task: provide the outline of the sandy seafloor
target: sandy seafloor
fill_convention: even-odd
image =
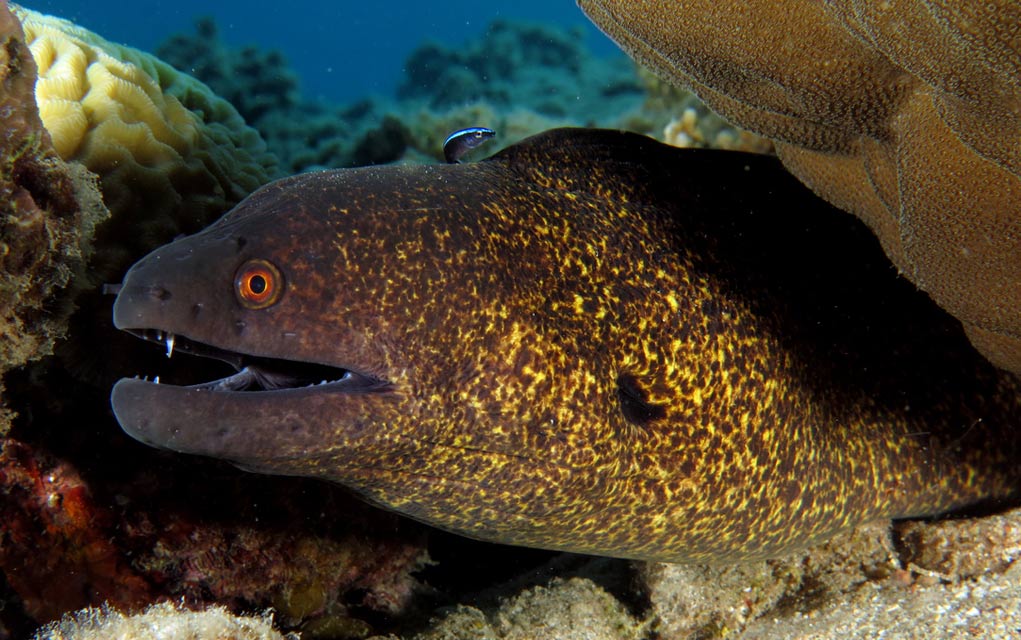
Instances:
[[[1021,553],[1021,511],[1007,515],[948,522],[898,525],[893,535],[886,522],[840,538],[818,550],[775,561],[722,569],[554,558],[546,571],[493,587],[470,604],[436,610],[428,628],[402,636],[427,639],[512,638],[589,639],[614,638],[1021,638],[1021,567],[1014,561]],[[610,55],[602,43],[596,55],[586,49],[595,38],[591,33],[582,37],[562,36],[581,52],[586,69],[599,69],[599,78],[589,85],[575,78],[565,79],[566,95],[552,95],[557,66],[533,74],[526,68],[497,80],[465,78],[441,92],[419,91],[391,68],[378,73],[387,80],[373,79],[371,65],[362,65],[358,85],[377,95],[366,103],[352,88],[333,94],[323,88],[323,80],[304,78],[300,74],[321,66],[324,56],[337,57],[329,67],[333,82],[361,44],[346,42],[329,55],[310,45],[308,54],[320,62],[301,60],[281,63],[295,71],[296,82],[277,84],[289,91],[311,86],[310,92],[276,102],[277,113],[261,113],[255,124],[291,171],[357,163],[360,136],[388,115],[400,121],[412,134],[392,159],[422,161],[450,123],[468,117],[498,120],[513,132],[500,145],[549,125],[592,124],[637,128],[663,139],[669,126],[676,126],[683,109],[666,107],[647,78],[640,77],[623,57]],[[272,146],[292,134],[280,123],[309,106],[314,98],[313,118],[322,123],[322,140],[332,140],[320,152]],[[453,66],[485,58],[484,39],[489,18],[477,18],[468,29],[454,29],[443,47]],[[239,33],[244,23],[218,23],[223,40],[214,52],[220,55],[250,40]],[[77,3],[69,12],[99,31],[106,22],[86,15],[88,11],[114,11],[96,3],[86,9]],[[187,3],[175,5],[174,22],[194,41]],[[588,88],[613,85],[612,100],[585,97]],[[412,56],[414,36],[402,33],[401,56]],[[374,27],[359,34],[383,33],[389,43],[398,27]],[[920,541],[914,549],[903,548],[909,529]],[[158,48],[163,39],[150,34],[140,44]],[[61,2],[48,2],[38,8],[58,13]],[[523,17],[537,19],[542,15],[532,6]],[[229,86],[233,77],[218,92],[245,91]],[[469,9],[458,4],[449,20]],[[281,43],[257,43],[270,50]],[[503,547],[493,546],[493,554],[505,553]],[[333,30],[328,37],[345,39]]]

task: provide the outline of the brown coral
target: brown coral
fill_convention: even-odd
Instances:
[[[737,124],[773,139],[786,166],[824,197],[870,224],[898,269],[962,321],[976,347],[998,365],[1021,373],[1021,167],[1021,47],[1017,36],[1021,10],[1015,3],[966,1],[955,3],[915,0],[874,3],[857,0],[725,2],[694,0],[679,4],[645,0],[579,0],[584,11],[631,55],[673,82],[692,87],[706,103]]]
[[[0,6],[0,110],[3,126],[0,136],[0,373],[52,351],[54,341],[64,333],[71,307],[61,303],[57,294],[83,265],[94,225],[108,215],[102,203],[93,177],[81,167],[64,163],[53,150],[50,139],[39,118],[33,97],[35,65],[27,47],[19,24],[3,2]],[[5,431],[10,417],[0,405],[0,435]]]

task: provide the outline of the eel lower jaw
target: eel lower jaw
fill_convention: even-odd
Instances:
[[[216,380],[186,386],[187,389],[220,393],[247,393],[305,391],[353,393],[360,393],[386,390],[390,385],[384,380],[348,369],[319,363],[264,357],[230,351],[157,329],[127,329],[129,333],[148,341],[159,343],[166,346],[168,359],[175,353],[182,353],[219,360],[228,364],[235,369],[236,373]],[[158,378],[153,382],[158,384]]]

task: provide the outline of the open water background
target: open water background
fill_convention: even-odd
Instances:
[[[108,0],[25,0],[26,7],[68,19],[110,40],[151,52],[172,33],[193,32],[196,18],[211,15],[219,26],[221,37],[228,45],[253,45],[282,51],[301,79],[301,90],[306,98],[343,102],[371,94],[391,96],[403,73],[403,64],[409,52],[424,40],[430,39],[455,45],[480,35],[495,18],[549,23],[584,30],[586,43],[597,55],[620,55],[614,45],[591,24],[572,0],[507,0],[483,2],[464,0],[375,2],[363,0],[287,0],[280,2],[233,0],[175,0],[171,2]]]

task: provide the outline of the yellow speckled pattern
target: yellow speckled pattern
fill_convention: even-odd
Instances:
[[[997,365],[1021,375],[1021,144],[1021,4],[1014,0],[719,0],[577,0],[582,10],[632,57],[675,86],[691,88],[708,106],[734,124],[771,140],[786,167],[828,201],[858,217],[873,229],[888,255],[906,277],[962,322],[975,347]]]
[[[1019,384],[974,353],[957,324],[899,278],[863,226],[813,197],[769,158],[727,152],[671,149],[634,134],[558,129],[526,141],[482,163],[445,166],[368,168],[298,176],[266,187],[204,232],[156,251],[129,271],[114,314],[120,328],[155,328],[242,353],[335,365],[387,381],[385,389],[343,394],[314,388],[283,392],[220,393],[124,380],[113,390],[114,411],[129,435],[157,446],[229,459],[250,470],[321,477],[345,484],[372,501],[448,530],[499,542],[625,557],[690,562],[720,562],[767,557],[806,545],[867,519],[930,513],[1012,494],[1018,482]],[[289,284],[278,304],[255,312],[234,303],[229,283],[239,263],[260,258],[277,264]]]

